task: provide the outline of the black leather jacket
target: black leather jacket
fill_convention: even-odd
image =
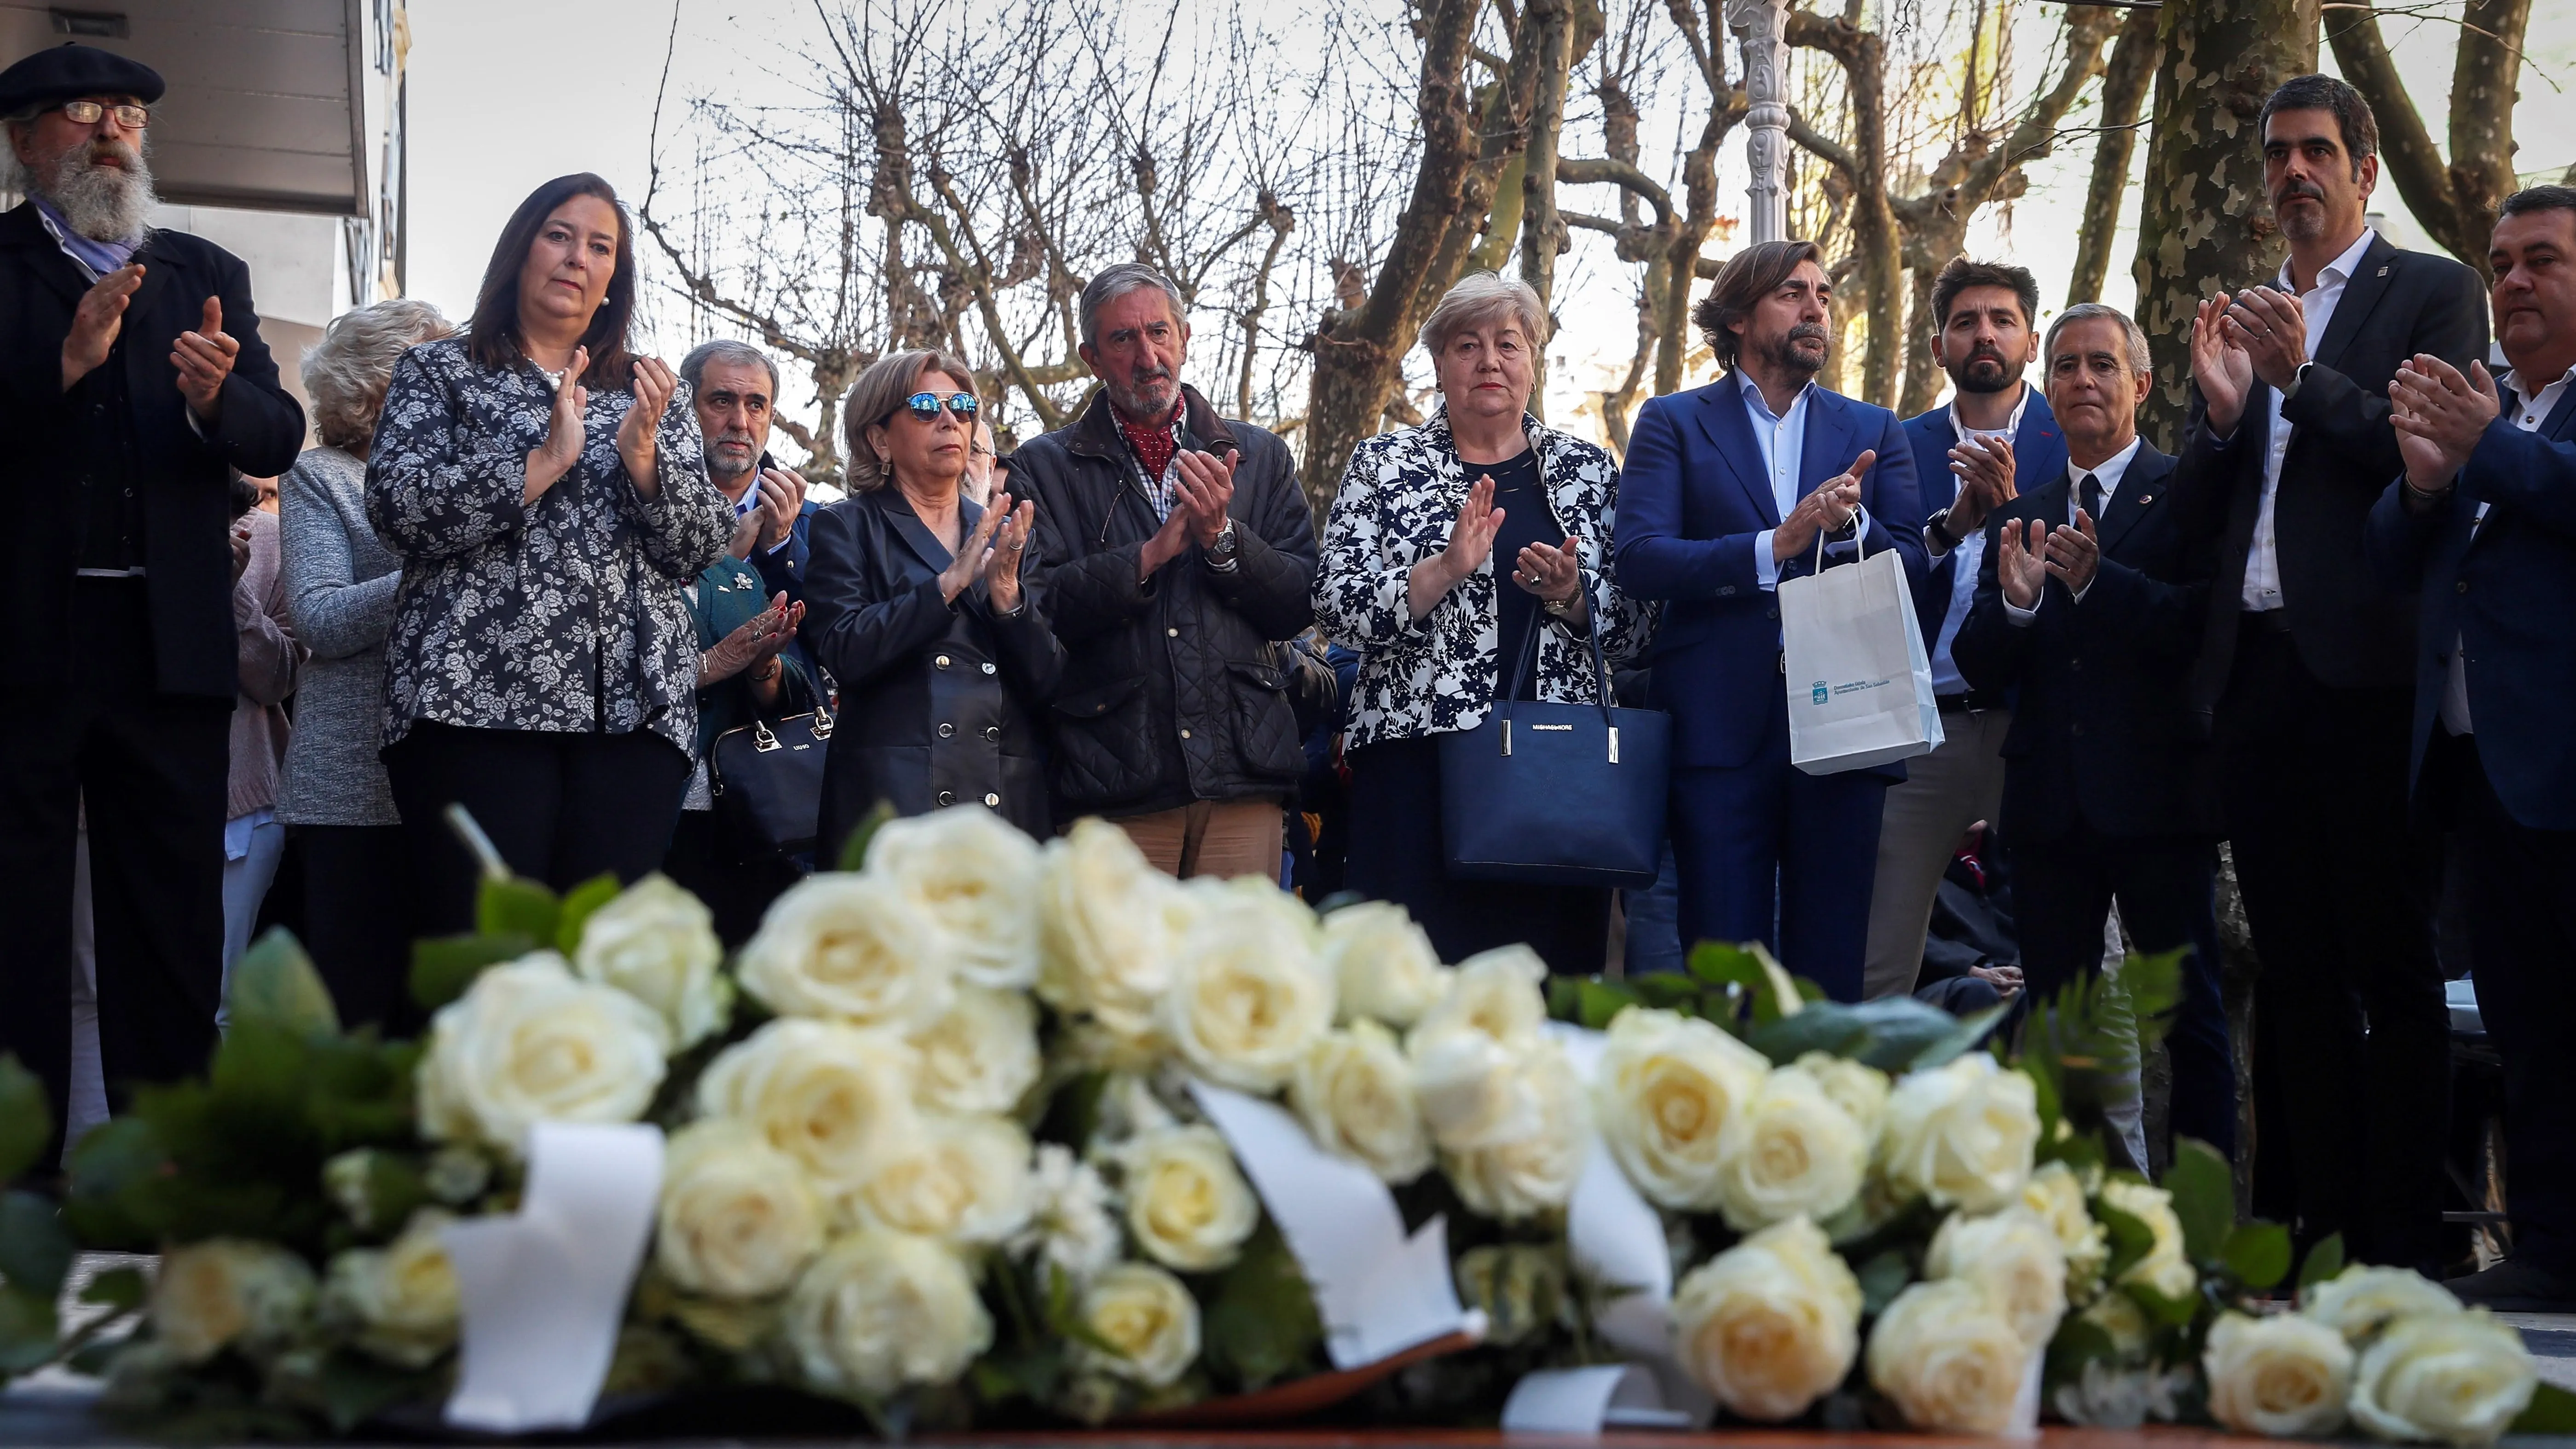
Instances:
[[[1119,433],[1104,393],[1073,423],[1022,446],[1013,457],[1013,488],[1037,500],[1037,547],[1049,618],[1066,654],[1062,683],[1052,702],[1052,779],[1058,816],[1142,814],[1192,803],[1288,795],[1301,777],[1303,759],[1278,647],[1309,626],[1318,548],[1289,449],[1257,426],[1217,418],[1200,393],[1184,387],[1183,446],[1214,453],[1239,452],[1229,513],[1236,520],[1237,568],[1215,570],[1194,542],[1142,584],[1136,575],[1142,545],[1160,527],[1140,469]]]

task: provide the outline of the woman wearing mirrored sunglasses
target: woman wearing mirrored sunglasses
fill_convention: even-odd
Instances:
[[[818,859],[833,859],[850,828],[882,799],[906,816],[958,804],[980,804],[1043,839],[1051,826],[1036,715],[1054,691],[1062,655],[1032,587],[1020,577],[1035,508],[1002,492],[980,507],[962,489],[979,411],[968,365],[944,353],[917,349],[887,356],[858,376],[843,405],[849,497],[818,512],[812,525],[805,645],[841,685],[841,705],[827,760]]]

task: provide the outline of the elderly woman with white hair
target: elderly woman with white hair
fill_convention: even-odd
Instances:
[[[366,462],[395,363],[409,348],[454,330],[437,308],[423,301],[397,298],[355,310],[334,320],[301,369],[321,445],[305,452],[281,481],[279,508],[287,609],[295,636],[313,655],[303,669],[275,807],[278,819],[299,836],[305,861],[305,945],[334,994],[343,1022],[403,1025],[410,934],[399,819],[378,753],[383,707],[384,652],[403,566],[368,524],[364,494]]]
[[[1648,607],[1624,596],[1607,575],[1618,469],[1604,449],[1538,422],[1526,409],[1548,323],[1535,292],[1525,284],[1480,272],[1457,283],[1426,319],[1419,338],[1432,360],[1442,400],[1424,424],[1376,436],[1355,448],[1327,521],[1314,610],[1328,637],[1361,653],[1360,677],[1345,740],[1352,804],[1346,886],[1406,906],[1447,961],[1500,945],[1526,941],[1558,972],[1595,973],[1605,964],[1608,890],[1448,879],[1444,869],[1438,736],[1482,723],[1536,633],[1535,666],[1517,698],[1587,702],[1599,698],[1589,636],[1595,632],[1612,662],[1639,654],[1652,620]]]

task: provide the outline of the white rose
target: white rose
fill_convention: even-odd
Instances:
[[[2088,1302],[2100,1285],[2100,1276],[2108,1261],[2107,1231],[2089,1215],[2083,1182],[2064,1161],[2054,1161],[2041,1165],[2024,1185],[2021,1202],[2050,1225],[2066,1258],[2069,1300],[2076,1303]]]
[[[1527,945],[1515,945],[1482,952],[1459,964],[1451,976],[1447,991],[1418,1016],[1408,1037],[1408,1047],[1454,1032],[1474,1032],[1507,1046],[1518,1047],[1536,1042],[1543,1033],[1548,1014],[1541,986],[1548,974],[1544,961]]]
[[[1220,1134],[1212,1127],[1194,1124],[1171,1126],[1143,1133],[1118,1148],[1129,1227],[1143,1252],[1164,1265],[1182,1271],[1203,1272],[1229,1266],[1259,1223],[1262,1208]]]
[[[1415,1092],[1411,1068],[1392,1034],[1374,1019],[1363,1018],[1314,1042],[1299,1062],[1289,1082],[1288,1100],[1319,1146],[1365,1164],[1384,1181],[1398,1185],[1413,1181],[1432,1165],[1432,1148]]]
[[[1643,1194],[1663,1207],[1700,1212],[1718,1207],[1723,1197],[1724,1131],[1761,1087],[1771,1068],[1766,1058],[1710,1022],[1671,1011],[1630,1007],[1612,1019],[1595,1076],[1597,1115],[1607,1146]]]
[[[1773,1422],[1795,1417],[1842,1382],[1856,1357],[1862,1293],[1857,1280],[1816,1226],[1794,1218],[1757,1232],[1693,1271],[1678,1285],[1671,1309],[1677,1354],[1685,1370],[1731,1412],[1750,1418]]]
[[[384,1248],[346,1250],[331,1262],[325,1301],[358,1325],[357,1346],[375,1357],[410,1369],[424,1368],[455,1344],[461,1317],[461,1290],[438,1231],[454,1218],[439,1208],[416,1211],[403,1233]]]
[[[2462,1311],[2461,1301],[2448,1290],[2410,1269],[2355,1264],[2346,1267],[2337,1277],[2309,1286],[2300,1292],[2301,1310],[2305,1315],[2340,1331],[2349,1342],[2360,1343],[2395,1318]]]
[[[683,1050],[722,1030],[730,1016],[733,986],[719,971],[724,949],[714,930],[711,911],[693,895],[657,872],[645,876],[594,911],[586,921],[572,964],[582,978],[624,990],[658,1011],[671,1027],[675,1049]]]
[[[1241,882],[1195,886],[1202,905],[1177,945],[1160,1018],[1163,1033],[1195,1070],[1213,1081],[1255,1093],[1270,1093],[1284,1084],[1309,1046],[1331,1028],[1336,996],[1333,976],[1316,954],[1313,916],[1305,905],[1267,881],[1249,877]]]
[[[1540,1130],[1544,1118],[1534,1080],[1520,1069],[1524,1046],[1509,1046],[1475,1031],[1452,1031],[1425,1040],[1418,1031],[1406,1045],[1415,1097],[1425,1125],[1439,1147],[1454,1152],[1475,1150],[1525,1139]]]
[[[1152,867],[1122,829],[1098,818],[1086,818],[1045,848],[1039,889],[1041,957],[1037,994],[1060,1012],[1091,1015],[1114,1037],[1130,1043],[1151,1042],[1177,942],[1196,909],[1190,893]]]
[[[1343,907],[1322,918],[1321,955],[1337,979],[1339,1020],[1346,1022],[1367,1018],[1398,1028],[1408,1027],[1448,992],[1452,973],[1442,965],[1427,935],[1400,904],[1371,901]]]
[[[917,1070],[914,1050],[892,1034],[823,1021],[778,1018],[719,1054],[697,1084],[700,1114],[742,1120],[803,1164],[825,1196],[837,1195],[862,1182],[877,1163],[907,1147],[920,1131],[919,1114],[912,1103]]]
[[[2123,1180],[2105,1182],[2100,1195],[2103,1204],[2139,1220],[2148,1227],[2152,1236],[2150,1251],[2121,1274],[2120,1283],[2145,1285],[2167,1298],[2189,1298],[2197,1285],[2197,1276],[2187,1258],[2182,1227],[2166,1189]]]
[[[1044,1066],[1036,1035],[1036,1007],[1027,994],[960,982],[948,1011],[909,1038],[920,1055],[919,1099],[927,1106],[951,1112],[1010,1113],[1039,1078]],[[987,814],[982,806],[966,807]]]
[[[1033,1258],[1042,1268],[1063,1270],[1076,1284],[1086,1281],[1117,1260],[1121,1247],[1120,1230],[1111,1211],[1110,1194],[1098,1171],[1060,1144],[1046,1143],[1036,1147],[1032,1176],[1032,1209],[1029,1221],[1008,1246],[1014,1257]]]
[[[928,1117],[906,1146],[882,1161],[850,1194],[848,1202],[858,1219],[902,1232],[933,1237],[955,1244],[996,1244],[1023,1230],[1031,1214],[1030,1143],[1024,1131],[1010,1119],[983,1114],[968,1116]]]
[[[782,1328],[792,1363],[808,1386],[831,1394],[882,1399],[909,1385],[943,1385],[956,1379],[992,1344],[993,1326],[962,1260],[935,1240],[877,1229],[864,1229],[835,1241],[804,1271],[787,1299]]]
[[[2125,1362],[2140,1359],[2149,1347],[2152,1328],[2136,1300],[2125,1293],[2106,1293],[2098,1298],[2079,1315],[2081,1319],[2101,1329],[2109,1338],[2117,1355]]]
[[[2359,1355],[2349,1407],[2353,1419],[2377,1438],[2392,1440],[2432,1441],[2462,1447],[2492,1445],[2530,1403],[2538,1383],[2535,1363],[2514,1328],[2495,1319],[2484,1308],[2399,1318]]]
[[[1914,1283],[1903,1290],[1877,1320],[1866,1348],[1868,1381],[1894,1404],[1911,1427],[1926,1432],[1996,1434],[2007,1428],[2032,1352],[1999,1305],[1974,1283],[1952,1279]]]
[[[946,937],[956,972],[964,980],[994,989],[1017,990],[1034,985],[1038,972],[1038,903],[1042,858],[1039,845],[1020,830],[981,805],[967,803],[916,817],[887,821],[872,835],[865,857],[866,872],[892,880],[926,912]]]
[[[316,1301],[316,1276],[300,1256],[273,1243],[215,1237],[171,1249],[162,1257],[149,1300],[149,1315],[156,1341],[185,1363],[202,1363],[229,1345],[259,1355],[282,1345],[304,1320]]]
[[[1902,1195],[1928,1197],[1936,1207],[1957,1207],[1972,1212],[1987,1212],[2015,1200],[2031,1170],[2039,1129],[2034,1082],[2020,1072],[2004,1069],[1984,1053],[1969,1053],[1937,1069],[1913,1072],[1894,1083],[1881,1145],[1887,1180]]]
[[[730,1118],[708,1118],[681,1130],[668,1143],[659,1210],[656,1257],[664,1273],[683,1291],[728,1299],[762,1298],[785,1290],[824,1244],[827,1208],[800,1163],[750,1124]]]
[[[434,1140],[479,1140],[506,1153],[517,1154],[530,1127],[539,1121],[627,1122],[646,1111],[664,1077],[671,1028],[658,1012],[622,990],[579,980],[557,954],[542,952],[483,970],[461,997],[438,1010],[416,1075],[422,1133]]]
[[[1772,1071],[1727,1118],[1719,1137],[1719,1199],[1726,1222],[1741,1232],[1796,1217],[1830,1219],[1848,1205],[1861,1188],[1869,1160],[1869,1142],[1860,1125],[1828,1095],[1821,1083],[1803,1068],[1792,1066]]]
[[[1509,1221],[1564,1207],[1570,1197],[1594,1138],[1589,1094],[1559,1042],[1543,1039],[1521,1050],[1517,1071],[1521,1089],[1536,1105],[1536,1128],[1518,1138],[1444,1156],[1444,1167],[1461,1200],[1476,1214]]]
[[[1151,1390],[1166,1387],[1177,1381],[1197,1359],[1201,1342],[1200,1309],[1187,1288],[1169,1272],[1151,1265],[1129,1262],[1110,1267],[1093,1278],[1083,1291],[1077,1307],[1078,1317],[1093,1335],[1119,1352],[1111,1353],[1087,1343],[1076,1343],[1073,1357],[1080,1367],[1129,1380]]]
[[[1860,1062],[1818,1051],[1803,1054],[1792,1064],[1814,1076],[1828,1097],[1844,1109],[1861,1129],[1865,1140],[1875,1149],[1885,1121],[1892,1084],[1888,1074]]]
[[[2029,1349],[2045,1348],[2067,1308],[2065,1253],[2052,1226],[2036,1212],[2019,1204],[1981,1217],[1954,1213],[1940,1227],[1927,1252],[1923,1270],[1925,1278],[1966,1280],[1984,1290],[2003,1312]]]
[[[2323,1438],[2342,1426],[2354,1364],[2353,1351],[2338,1332],[2322,1324],[2293,1315],[2254,1317],[2227,1312],[2209,1329],[2203,1356],[2210,1414],[2223,1425],[2241,1432],[2280,1438]]]
[[[740,954],[737,967],[742,986],[781,1017],[823,1019],[909,1032],[929,1026],[947,1011],[953,996],[955,971],[950,941],[933,917],[894,881],[873,875],[826,872],[807,877],[779,897]]]

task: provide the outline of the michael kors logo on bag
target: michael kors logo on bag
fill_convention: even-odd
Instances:
[[[1542,723],[1529,726],[1535,731],[1556,732],[1572,732],[1573,726],[1569,724],[1546,724]]]

